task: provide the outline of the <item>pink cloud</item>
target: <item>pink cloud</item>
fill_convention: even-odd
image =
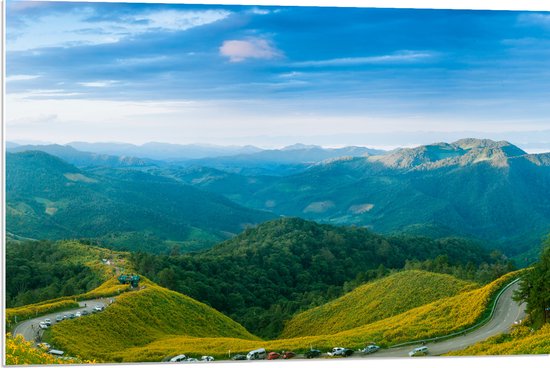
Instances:
[[[231,62],[240,62],[249,59],[272,59],[280,57],[283,54],[273,46],[272,46],[270,42],[264,39],[251,38],[253,39],[241,40],[230,40],[224,41],[223,45],[219,49],[221,55],[228,57]]]

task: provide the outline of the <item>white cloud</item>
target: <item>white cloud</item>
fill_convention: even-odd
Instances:
[[[339,58],[324,60],[319,60],[300,62],[292,64],[297,67],[314,67],[337,66],[346,66],[372,64],[390,64],[409,63],[422,62],[434,59],[437,55],[431,52],[410,51],[402,51],[392,54],[376,56],[361,57]]]
[[[90,87],[97,88],[108,87],[118,82],[113,80],[112,80],[109,80],[105,81],[101,81],[85,82],[77,83],[80,85],[86,87]]]
[[[168,31],[184,31],[196,27],[216,22],[230,16],[231,12],[224,10],[184,11],[156,11],[125,16],[115,20],[89,21],[88,18],[93,18],[95,14],[93,9],[89,8],[78,13],[70,13],[50,15],[34,19],[22,28],[12,28],[8,29],[7,51],[14,51],[30,50],[45,47],[70,47],[76,45],[91,45],[115,43],[124,38],[161,30]]]
[[[245,40],[226,40],[219,49],[221,55],[228,57],[231,62],[240,62],[249,59],[274,59],[282,56],[282,52],[278,51],[268,40],[257,38],[252,38]]]
[[[21,81],[32,80],[40,77],[40,75],[13,75],[11,76],[7,76],[5,80],[7,81],[5,82]]]
[[[215,22],[223,19],[229,16],[231,12],[224,10],[187,11],[164,10],[141,15],[134,16],[129,19],[132,21],[147,21],[147,29],[154,28],[158,28],[167,30],[180,31]]]
[[[258,15],[266,15],[271,13],[271,11],[267,9],[259,8],[254,8],[250,10],[250,13]]]

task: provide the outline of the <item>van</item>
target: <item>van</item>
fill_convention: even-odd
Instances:
[[[409,355],[410,357],[427,355],[428,353],[428,347],[424,346],[416,348],[409,352]]]
[[[261,348],[256,350],[250,351],[247,355],[247,360],[254,360],[265,359],[267,355],[267,353],[265,349],[263,348]]]

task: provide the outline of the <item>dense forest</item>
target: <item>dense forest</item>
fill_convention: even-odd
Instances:
[[[8,308],[30,304],[63,296],[69,296],[88,291],[98,286],[104,281],[109,270],[101,265],[101,258],[110,252],[85,246],[79,243],[73,242],[29,241],[20,243],[8,242],[6,246],[6,304]]]
[[[530,316],[533,327],[539,327],[544,324],[550,322],[550,236],[546,241],[539,261],[532,266],[522,278],[520,288],[515,296],[516,300],[527,302],[527,311]]]
[[[498,253],[489,254],[487,250],[472,241],[453,238],[435,240],[423,237],[386,237],[375,234],[363,228],[322,225],[296,218],[268,221],[204,252],[174,256],[156,255],[145,253],[132,253],[131,259],[137,271],[161,285],[183,293],[208,304],[242,324],[250,331],[262,337],[273,338],[281,332],[285,321],[295,313],[324,303],[337,297],[363,283],[386,275],[393,269],[416,268],[439,272],[445,272],[482,282],[488,282],[513,268],[512,264]]]

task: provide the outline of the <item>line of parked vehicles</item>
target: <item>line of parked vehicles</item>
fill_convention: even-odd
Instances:
[[[64,320],[78,318],[87,315],[91,313],[95,313],[103,311],[106,307],[102,304],[98,304],[93,309],[92,307],[91,312],[85,309],[81,311],[77,311],[76,313],[70,313],[62,315],[57,315],[55,319],[56,322],[60,322]],[[39,328],[43,329],[47,329],[51,326],[53,322],[50,318],[47,318],[43,321],[39,322]]]
[[[291,351],[286,351],[278,352],[272,351],[268,353],[266,349],[260,348],[249,352],[248,354],[237,354],[230,358],[233,360],[261,360],[290,359],[295,357],[298,355]],[[335,347],[324,355],[332,357],[348,357],[354,354],[355,351],[351,349],[342,347]],[[215,359],[210,356],[204,356],[200,359],[190,358],[183,354],[170,358],[170,362],[187,362],[208,361],[212,361]],[[428,355],[428,348],[425,346],[415,348],[408,353],[409,357]],[[378,345],[371,343],[364,348],[357,351],[358,353],[367,354],[371,354],[376,352],[381,349]],[[308,359],[320,357],[324,354],[320,350],[311,348],[302,355]]]

